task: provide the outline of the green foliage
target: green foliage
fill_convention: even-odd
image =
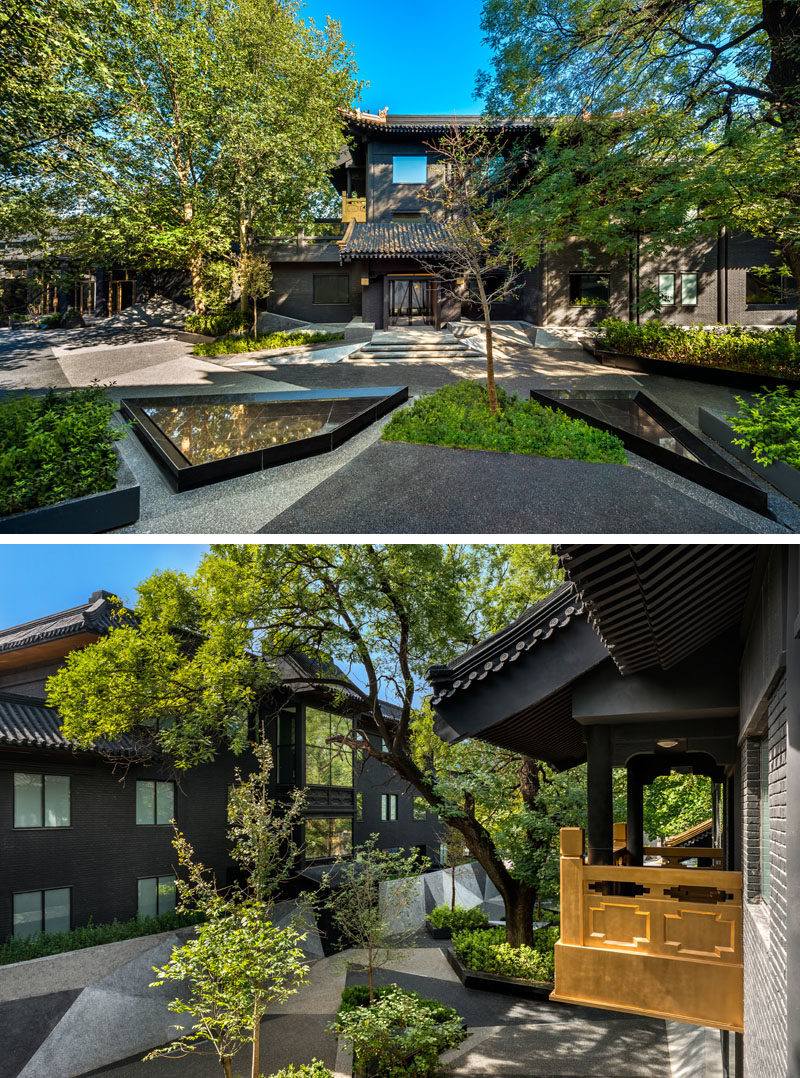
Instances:
[[[644,831],[649,837],[663,839],[672,837],[712,817],[712,782],[707,776],[676,773],[665,776],[660,776],[644,788]]]
[[[604,336],[597,341],[599,346],[629,354],[645,355],[660,359],[755,373],[800,376],[800,345],[793,340],[793,331],[778,328],[766,330],[737,325],[710,330],[699,327],[683,327],[651,321],[638,325],[614,319],[607,319],[599,324]]]
[[[477,971],[539,981],[550,982],[554,980],[554,946],[559,934],[559,929],[555,926],[551,928],[538,930],[534,936],[534,946],[522,945],[514,948],[506,942],[504,928],[492,928],[481,931],[466,931],[453,936],[454,953],[466,967]]]
[[[426,917],[433,928],[448,928],[455,931],[486,928],[489,920],[485,912],[477,907],[465,908],[457,905],[451,909],[448,905],[442,905],[434,908]]]
[[[388,990],[380,991],[373,1004],[340,1011],[331,1029],[352,1046],[355,1065],[361,1072],[374,1067],[377,1078],[426,1078],[436,1072],[439,1053],[456,1046],[467,1036],[460,1017],[454,1010],[393,985]]]
[[[158,933],[195,924],[200,919],[198,914],[172,912],[155,917],[142,918],[136,917],[124,922],[114,921],[108,924],[95,925],[90,921],[87,925],[64,932],[41,933],[23,938],[8,937],[0,946],[0,966],[46,956]]]
[[[112,443],[126,435],[123,429],[110,427],[110,420],[117,407],[101,386],[62,393],[51,389],[45,396],[21,395],[0,402],[0,515],[16,513],[65,500],[112,489],[116,482],[117,460]]]
[[[279,331],[257,337],[236,335],[232,336],[224,336],[212,342],[201,342],[195,345],[194,354],[202,356],[215,356],[281,348],[343,339],[344,334],[329,332]]]
[[[60,328],[65,325],[69,317],[69,313],[65,312],[61,312],[48,315],[41,319],[40,323],[43,328]]]
[[[369,985],[354,985],[343,988],[340,1005],[337,1012],[337,1017],[370,1005]],[[437,1020],[445,1020],[454,1014],[453,1009],[435,1000],[426,998],[409,989],[402,989],[405,994],[416,1001]],[[374,988],[374,1000],[379,1000],[391,995],[397,990],[397,985],[388,985]]]
[[[395,413],[385,428],[382,437],[389,441],[402,441],[599,462],[627,463],[623,443],[614,436],[533,401],[524,401],[497,388],[498,412],[492,415],[486,387],[469,380],[442,387],[429,396],[419,398],[411,407]]]
[[[296,1066],[292,1064],[276,1073],[268,1077],[270,1078],[334,1078],[333,1072],[320,1061],[314,1058],[310,1064],[303,1064]]]
[[[766,390],[750,402],[740,397],[735,398],[739,406],[738,414],[725,417],[738,437],[733,443],[751,451],[756,462],[765,466],[779,460],[795,468],[800,468],[800,399],[796,391],[790,391],[787,386],[782,385],[771,391]]]
[[[185,329],[190,332],[216,337],[239,330],[244,330],[248,323],[248,317],[246,312],[238,310],[234,311],[193,313],[187,316],[185,323]]]

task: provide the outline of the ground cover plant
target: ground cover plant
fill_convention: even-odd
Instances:
[[[779,386],[774,390],[756,394],[752,404],[739,396],[735,398],[740,408],[736,415],[726,417],[737,437],[733,443],[751,451],[756,462],[765,466],[777,461],[781,461],[795,468],[800,468],[800,397],[785,386]]]
[[[190,332],[216,337],[234,332],[238,330],[244,330],[249,322],[248,313],[237,309],[236,311],[212,312],[200,312],[187,315],[185,322],[185,329]]]
[[[432,927],[439,929],[450,929],[454,931],[477,929],[488,927],[489,920],[484,911],[477,907],[471,908],[466,908],[459,906],[450,907],[445,905],[435,907],[429,914],[427,918]]]
[[[486,387],[478,383],[464,381],[444,386],[431,395],[419,398],[411,407],[395,414],[384,429],[383,440],[403,441],[471,449],[480,449],[595,462],[627,463],[623,443],[615,436],[532,401],[526,401],[497,388],[498,412],[492,415]]]
[[[320,1061],[313,1058],[311,1064],[302,1064],[298,1066],[291,1064],[270,1076],[270,1078],[334,1078],[333,1072]]]
[[[357,1074],[372,1073],[378,1078],[423,1078],[436,1072],[439,1053],[459,1044],[467,1035],[460,1017],[454,1009],[394,985],[377,990],[374,1000],[370,1005],[368,990],[358,996],[348,989],[348,1004],[341,1007],[330,1029],[351,1046]]]
[[[111,428],[109,422],[117,406],[99,385],[66,393],[52,391],[41,397],[26,394],[12,397],[0,403],[0,515],[11,514],[55,504],[62,501],[113,489],[116,482],[117,458],[113,448],[114,441],[125,436],[123,427]]]
[[[600,347],[633,355],[643,355],[663,360],[724,368],[749,373],[764,373],[800,377],[800,344],[795,342],[793,329],[762,330],[738,325],[717,329],[668,325],[653,321],[639,325],[615,319],[606,319],[599,324],[603,335],[596,341]]]
[[[212,342],[200,342],[195,346],[194,355],[211,356],[240,353],[340,340],[344,337],[344,333],[318,332],[308,333],[300,331],[280,331],[261,336],[225,335]]]
[[[197,914],[171,912],[154,917],[135,917],[123,922],[116,921],[106,924],[94,924],[90,921],[88,925],[65,932],[42,933],[22,938],[10,937],[0,945],[0,965],[14,963],[113,942],[154,934],[187,926],[198,922],[200,918]]]
[[[505,930],[501,928],[491,928],[481,931],[465,931],[453,935],[453,944],[456,957],[468,968],[477,971],[538,981],[552,982],[554,978],[554,946],[559,934],[558,926],[537,931],[533,938],[533,947],[526,944],[515,947],[506,942]]]

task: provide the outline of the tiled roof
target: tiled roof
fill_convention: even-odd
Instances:
[[[445,254],[452,248],[447,230],[442,223],[431,221],[416,221],[390,222],[378,221],[374,222],[353,222],[341,243],[342,257],[361,257],[384,258],[403,256],[433,256]]]
[[[101,634],[117,623],[116,610],[112,593],[105,591],[96,591],[85,604],[0,631],[0,653],[13,651],[60,638],[82,633]]]
[[[446,665],[431,667],[426,676],[433,688],[432,703],[434,707],[442,701],[468,689],[517,660],[523,655],[551,637],[556,631],[567,628],[574,619],[584,615],[583,603],[576,596],[573,586],[567,583],[562,585],[541,601],[526,611],[515,621],[484,641],[476,645]]]
[[[460,126],[471,126],[484,122],[485,117],[475,114],[470,115],[436,114],[380,114],[376,115],[356,110],[345,112],[351,127],[397,134],[444,134],[452,128],[454,121]],[[499,120],[489,125],[490,129],[510,128],[523,130],[536,128],[542,122],[524,118],[524,120]]]
[[[63,736],[57,711],[36,698],[7,693],[0,693],[0,746],[76,750],[76,744]],[[142,755],[142,748],[131,735],[123,735],[113,743],[103,740],[96,741],[92,749],[85,751],[132,756]]]

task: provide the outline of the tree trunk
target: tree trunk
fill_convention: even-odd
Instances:
[[[456,889],[456,863],[454,859],[451,869],[451,910],[455,909]]]
[[[506,927],[506,940],[512,946],[519,946],[523,944],[532,945],[533,939],[533,915],[537,900],[536,890],[524,884],[520,884],[503,895],[505,905]]]
[[[257,300],[255,296],[253,298],[253,338],[257,337],[257,325],[258,315]]]
[[[372,953],[372,948],[368,947],[368,965],[367,969],[369,993],[369,1001],[371,1005],[374,1001],[374,977]]]
[[[220,1056],[220,1063],[224,1072],[225,1078],[234,1078],[232,1067],[232,1056]]]
[[[486,336],[486,359],[487,387],[491,414],[497,414],[498,408],[495,380],[493,352],[493,343],[490,311],[482,281],[478,276],[478,283],[484,320]]]
[[[204,313],[206,309],[206,305],[201,298],[202,294],[202,258],[199,256],[193,256],[189,262],[189,268],[194,305],[196,313]]]
[[[260,999],[256,996],[253,1013],[252,1042],[251,1078],[259,1078],[260,1074],[260,1024],[261,1020]]]
[[[800,344],[800,246],[792,244],[784,247],[784,255],[791,271],[797,296],[795,338],[795,342]]]

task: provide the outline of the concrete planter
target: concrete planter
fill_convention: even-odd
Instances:
[[[450,965],[459,978],[464,987],[539,1000],[548,1001],[555,984],[548,982],[541,982],[472,970],[462,964],[451,948],[447,948],[444,953]]]
[[[701,430],[713,438],[733,455],[743,462],[793,502],[800,505],[800,471],[782,461],[777,461],[767,466],[756,463],[750,450],[733,444],[733,440],[737,436],[721,412],[700,407],[699,412],[699,425]]]
[[[11,515],[0,517],[0,534],[93,534],[105,532],[134,523],[140,518],[140,486],[114,445],[118,460],[117,483],[114,489],[73,499]]]
[[[436,928],[426,919],[425,925],[428,933],[433,939],[440,940],[450,940],[452,937],[452,930],[446,927],[442,928]]]

